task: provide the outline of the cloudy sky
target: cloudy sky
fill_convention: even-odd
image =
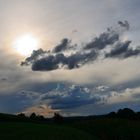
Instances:
[[[140,1],[138,0],[80,0],[22,0],[0,0],[0,54],[0,112],[13,113],[23,112],[27,113],[35,112],[43,115],[48,116],[55,112],[59,112],[64,115],[86,115],[107,113],[111,111],[115,111],[120,108],[129,107],[137,111],[140,110],[140,64],[140,43],[139,39],[140,33]]]

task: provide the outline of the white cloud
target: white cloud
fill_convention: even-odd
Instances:
[[[138,88],[131,88],[133,89],[128,88],[124,90],[120,91],[111,91],[111,93],[109,97],[107,99],[107,104],[117,104],[115,103],[120,104],[118,103],[133,102],[140,101],[140,98],[135,98],[136,95],[139,95],[140,97],[140,87],[136,87]]]
[[[24,113],[28,116],[32,114],[32,113],[36,113],[37,115],[41,115],[48,118],[53,117],[55,112],[59,112],[59,110],[54,110],[50,108],[52,107],[45,105],[47,104],[42,104],[44,105],[33,106],[28,108],[24,111],[22,112]]]

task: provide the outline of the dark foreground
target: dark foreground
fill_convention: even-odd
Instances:
[[[52,123],[48,124],[42,124],[26,122],[25,123],[17,122],[4,122],[0,124],[0,140],[51,140],[140,140],[140,121],[129,120],[119,119],[96,119],[92,120],[76,121],[72,123],[66,123],[56,124]]]
[[[65,118],[59,115],[60,114],[55,114],[53,118],[51,119],[46,119],[42,116],[37,116],[33,113],[30,117],[27,117],[23,114],[16,115],[0,114],[0,140],[140,140],[140,112],[135,112],[129,109],[122,109],[124,110],[119,110],[117,113],[113,112],[109,113],[109,114],[97,116],[79,117],[73,117]]]
[[[49,125],[45,124],[46,125],[41,124],[25,123],[5,123],[0,125],[0,139],[3,140],[75,140],[92,140],[92,138],[95,138],[92,135],[79,129],[69,127],[53,125]]]

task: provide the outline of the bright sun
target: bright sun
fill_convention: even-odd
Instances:
[[[38,49],[39,43],[37,39],[31,35],[29,34],[25,35],[24,35],[18,38],[14,41],[13,46],[16,50],[16,51],[22,55],[25,55],[26,56],[31,54],[33,50],[34,50]]]

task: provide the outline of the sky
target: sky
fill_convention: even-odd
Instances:
[[[0,79],[0,112],[7,113],[11,113],[15,114],[21,112],[28,114],[34,112],[43,115],[47,117],[52,115],[54,112],[58,112],[63,115],[67,116],[105,114],[111,111],[115,111],[120,108],[128,107],[138,111],[140,110],[140,64],[140,43],[139,39],[140,33],[140,13],[140,1],[138,0],[80,0],[23,0],[0,0]]]

